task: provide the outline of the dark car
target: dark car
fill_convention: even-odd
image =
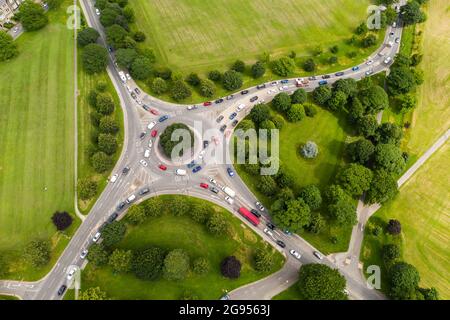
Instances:
[[[311,82],[312,81],[316,80],[316,77],[315,76],[311,76],[308,78]]]
[[[62,285],[59,289],[57,293],[58,295],[59,296],[60,296],[66,291],[67,287],[66,285]]]
[[[261,84],[263,85],[258,85],[257,87],[258,91],[259,89],[263,89],[266,88],[266,84]]]
[[[141,138],[139,139],[143,139],[145,137],[146,133],[145,132],[141,132],[139,137]]]
[[[329,83],[325,80],[321,80],[320,82],[319,80],[319,85],[321,86],[326,85]]]
[[[135,88],[135,90],[133,91],[137,92],[135,93],[139,95],[141,92],[139,89],[140,88]]]
[[[275,225],[271,224],[273,223],[267,222],[266,225],[269,229],[274,230],[275,229]]]
[[[209,106],[213,103],[211,101],[207,101],[203,103],[203,106]]]
[[[255,209],[251,209],[250,212],[257,217],[261,217],[261,214]]]
[[[323,74],[322,79],[328,79],[332,76],[328,75],[324,75]]]
[[[216,102],[214,103],[219,104],[223,102],[225,100],[221,98],[214,101]]]
[[[232,123],[233,128],[234,127],[238,124],[238,120],[234,120]]]
[[[130,170],[131,169],[127,166],[123,168],[122,173],[122,174],[126,175]]]
[[[224,126],[221,126],[220,131],[223,132],[226,130],[227,126],[226,125],[222,125]]]
[[[345,74],[345,73],[341,71],[342,72],[338,72],[334,74],[337,76],[341,76]]]
[[[160,123],[163,122],[169,118],[169,116],[167,115],[165,115],[161,117],[160,116],[159,121]]]
[[[285,248],[286,246],[286,245],[283,241],[279,240],[276,241],[277,245],[278,245],[282,248]]]
[[[120,202],[118,206],[117,207],[118,212],[119,211],[123,209],[125,207],[126,203],[127,202]]]
[[[224,118],[224,116],[222,115],[218,117],[216,121],[218,123],[220,123]]]
[[[255,96],[251,98],[250,101],[251,102],[256,102],[254,101],[258,100],[258,96]]]
[[[230,168],[227,168],[227,172],[230,177],[233,177],[235,175],[234,171]]]
[[[144,104],[143,106],[142,104],[142,108],[147,111],[150,111],[150,107],[148,107],[148,106]]]
[[[237,113],[235,112],[233,113],[229,116],[229,119],[232,120],[237,116]]]
[[[143,188],[145,189],[141,189],[139,192],[139,195],[144,195],[150,192],[150,189],[148,188]]]
[[[209,141],[205,140],[203,142],[203,147],[204,149],[208,147],[209,145]]]
[[[118,217],[118,213],[114,212],[108,219],[109,224],[110,223],[114,222],[117,218]]]
[[[289,82],[289,80],[281,80],[280,82],[281,84],[285,84]]]
[[[243,90],[242,92],[241,90],[241,95],[244,95],[249,93],[249,91],[247,90]]]
[[[219,190],[215,187],[210,187],[210,191],[216,194],[220,193],[219,192]]]
[[[135,93],[133,92],[131,92],[131,95],[133,99],[136,99],[137,97]]]
[[[196,173],[202,169],[202,167],[201,166],[197,166],[191,171],[194,173]]]
[[[186,166],[190,169],[193,168],[196,164],[194,160],[193,160]]]

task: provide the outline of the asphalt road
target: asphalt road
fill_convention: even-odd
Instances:
[[[236,212],[239,207],[253,208],[256,198],[237,175],[230,177],[227,172],[228,167],[232,168],[232,164],[224,164],[220,159],[214,158],[206,163],[199,157],[202,147],[200,138],[193,149],[191,158],[202,164],[202,170],[195,174],[188,170],[188,174],[182,178],[173,174],[177,168],[186,169],[186,165],[169,161],[157,147],[158,137],[152,138],[147,125],[153,121],[158,122],[152,130],[163,131],[165,127],[176,122],[182,122],[191,127],[198,137],[209,131],[219,141],[218,145],[211,142],[207,149],[207,153],[220,148],[227,150],[232,129],[229,118],[239,104],[246,104],[245,109],[239,112],[235,119],[242,120],[256,103],[262,100],[269,102],[280,90],[292,92],[296,89],[295,79],[288,79],[287,84],[267,83],[265,89],[248,88],[248,94],[235,93],[233,99],[209,106],[197,105],[197,109],[188,111],[187,106],[165,102],[150,96],[137,86],[132,79],[122,82],[114,63],[114,54],[110,53],[108,72],[118,94],[124,114],[125,143],[120,157],[112,173],[120,175],[116,182],[108,184],[96,203],[77,231],[51,271],[41,281],[30,283],[23,283],[12,281],[0,281],[0,293],[15,294],[25,299],[38,299],[43,300],[62,299],[57,294],[58,289],[67,282],[66,277],[69,266],[83,266],[86,262],[78,256],[82,250],[92,244],[92,237],[116,209],[119,202],[123,201],[131,194],[136,194],[138,202],[150,197],[165,194],[183,194],[193,196],[211,201],[229,210],[287,257],[287,262],[281,270],[265,279],[230,292],[231,299],[269,299],[294,283],[301,265],[306,263],[319,262],[338,267],[328,256],[319,261],[313,254],[314,248],[304,240],[295,235],[287,235],[275,229],[273,238],[264,232],[265,222],[270,220],[267,214],[263,216],[261,224],[257,227],[250,224]],[[329,85],[342,78],[352,78],[358,80],[366,76],[367,70],[373,74],[385,71],[390,65],[383,62],[388,55],[392,57],[398,52],[399,44],[395,43],[384,57],[377,54],[387,46],[383,45],[364,63],[353,69],[343,70],[344,76],[331,75],[327,80]],[[376,291],[368,289],[363,278],[359,275],[340,267],[341,272],[346,278],[350,296],[355,299],[379,299],[384,297]],[[231,205],[224,200],[224,193],[215,194],[199,187],[200,182],[209,183],[209,178],[214,178],[220,187],[226,185],[237,192],[235,202]],[[100,42],[106,46],[104,31],[100,24],[90,1],[80,1],[88,24],[98,30],[101,35]],[[387,31],[385,42],[401,38],[402,30],[401,27]],[[303,89],[311,91],[318,86],[322,76],[317,76],[317,80],[310,80]],[[292,248],[302,254],[300,262],[288,253]],[[156,109],[160,115],[154,115],[144,109],[143,104]],[[287,248],[281,249],[275,242],[275,238],[284,241]],[[137,193],[144,188],[149,188],[150,192],[142,197]],[[168,119],[160,124],[158,120],[161,115],[169,115]],[[122,169],[127,166],[131,168],[127,175],[122,175]],[[219,131],[219,127],[227,123],[227,130],[223,133]],[[159,169],[158,164],[164,164],[168,167],[166,171]],[[225,119],[219,124],[215,121],[222,114]],[[249,99],[254,96],[258,96],[258,100],[252,104]],[[149,157],[144,158],[145,149],[151,150]],[[137,96],[134,100],[130,95],[130,91],[134,91]],[[126,211],[126,207],[120,213],[119,220]],[[145,138],[140,138],[141,132],[145,132]],[[153,147],[149,148],[150,139],[153,143]],[[148,166],[140,163],[144,159]]]

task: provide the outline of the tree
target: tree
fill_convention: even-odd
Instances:
[[[356,224],[357,220],[356,209],[355,204],[351,197],[346,194],[343,196],[335,200],[335,202],[329,205],[327,209],[330,216],[338,225],[352,226]]]
[[[151,217],[160,217],[166,208],[164,203],[161,198],[157,197],[154,197],[149,199],[144,202],[145,212],[146,216]]]
[[[258,190],[262,192],[264,195],[269,196],[274,195],[278,188],[276,183],[272,176],[267,175],[263,175],[260,179],[260,183],[258,185]]]
[[[146,40],[146,36],[144,32],[140,31],[137,31],[133,33],[133,39],[137,42],[144,42]]]
[[[114,246],[120,242],[124,237],[127,229],[126,224],[122,221],[115,221],[111,223],[107,225],[106,225],[102,231],[102,236],[103,240],[102,245],[106,248],[110,248]]]
[[[210,266],[209,262],[206,258],[202,257],[199,257],[193,261],[193,271],[197,274],[202,275],[208,273],[209,269],[210,271]]]
[[[101,23],[105,28],[111,26],[116,23],[117,20],[119,16],[119,12],[111,8],[106,8],[101,12],[100,21]]]
[[[243,130],[244,132],[248,130],[255,129],[255,125],[253,120],[247,119],[243,119],[239,124],[237,128]],[[258,106],[256,106],[251,110],[253,111]],[[263,121],[266,120],[265,118]],[[270,113],[270,110],[269,111]]]
[[[415,95],[413,94],[407,93],[409,94],[405,94],[398,97],[398,102],[399,100],[401,112],[405,113],[408,112],[416,107],[417,103],[417,101]]]
[[[130,72],[133,78],[140,80],[144,80],[148,79],[151,75],[152,74],[152,70],[151,61],[146,57],[142,56],[138,56],[132,63],[131,65]]]
[[[189,87],[181,80],[176,80],[175,82],[174,80],[171,90],[171,97],[176,101],[180,101],[185,99],[191,96],[193,94],[192,93]]]
[[[190,137],[190,141],[183,141],[183,143],[187,143],[189,147],[193,147],[194,143],[194,135],[192,131],[185,124],[179,123],[174,123],[166,128],[160,136],[160,142],[159,142],[163,149],[164,153],[167,157],[172,157],[172,151],[180,142],[182,138],[181,136],[178,140],[172,141],[172,135],[175,131],[179,130],[183,130],[188,133],[189,133]],[[179,154],[174,155],[175,157],[182,156],[185,150],[181,149]]]
[[[433,288],[420,288],[418,289],[424,298],[424,300],[439,300],[439,294],[436,288],[432,287]]]
[[[315,102],[319,105],[324,106],[331,97],[332,96],[332,92],[330,88],[327,86],[320,86],[313,90],[313,98]]]
[[[224,220],[222,216],[216,213],[212,213],[209,217],[206,224],[207,230],[211,233],[217,236],[220,236],[226,233],[228,226],[226,220]]]
[[[89,178],[83,178],[85,179],[80,179],[78,180],[77,189],[78,194],[82,200],[87,200],[92,198],[97,192],[97,182]]]
[[[117,24],[113,24],[115,25],[110,26],[105,29],[106,36],[108,44],[117,49],[120,48],[132,48],[135,46],[129,46],[128,40],[127,39],[129,36],[127,31],[121,26]]]
[[[401,13],[402,21],[407,25],[415,24],[424,22],[426,20],[426,16],[424,12],[421,10],[420,5],[417,1],[408,1],[405,5],[401,7]]]
[[[304,201],[310,208],[312,211],[319,209],[322,203],[322,198],[320,190],[316,185],[309,185],[303,188],[302,188],[299,194],[299,197],[304,200]]]
[[[113,155],[116,151],[118,147],[117,139],[114,135],[110,134],[101,133],[98,137],[98,147],[100,151],[102,151],[108,155]]]
[[[304,104],[307,100],[307,95],[306,91],[302,88],[298,88],[291,96],[291,103],[294,104]]]
[[[395,244],[387,244],[382,246],[382,256],[385,263],[391,263],[400,258],[401,254],[400,248],[399,245]]]
[[[368,204],[380,203],[381,204],[393,198],[398,192],[398,186],[396,180],[389,173],[384,170],[377,170],[374,174],[371,185],[367,193],[364,201]]]
[[[58,9],[60,6],[63,0],[46,0],[46,2],[45,3],[49,6],[47,7],[51,10]]]
[[[356,80],[355,80],[351,78],[347,78],[345,79],[340,79],[333,84],[334,90],[343,92],[347,97],[351,97],[355,95],[357,93],[358,89]]]
[[[367,22],[363,22],[356,28],[355,33],[358,35],[362,35],[368,32]]]
[[[364,108],[366,114],[375,114],[389,107],[389,99],[387,94],[382,87],[378,86],[373,86],[359,92],[359,98]]]
[[[259,131],[260,137],[261,138],[265,137],[261,135],[261,130],[266,130],[267,138],[270,138],[272,133],[272,130],[275,130],[276,128],[274,123],[270,120],[265,120],[259,124],[259,128],[260,132]]]
[[[168,88],[167,84],[165,80],[159,77],[158,77],[154,79],[153,80],[151,83],[151,88],[154,93],[158,95],[160,95],[166,92],[167,92]]]
[[[305,115],[305,111],[303,105],[301,104],[292,104],[290,108],[286,115],[288,120],[291,122],[298,122],[304,119]]]
[[[164,278],[168,280],[177,280],[179,281],[185,279],[189,270],[190,265],[189,262],[189,257],[185,251],[181,249],[174,249],[165,257],[163,270]]]
[[[240,60],[236,60],[233,64],[231,68],[231,70],[233,70],[237,72],[242,73],[245,71],[245,64],[244,62]]]
[[[305,111],[306,116],[309,117],[314,117],[317,113],[318,112],[316,106],[312,103],[308,103],[308,102],[303,104]]]
[[[48,22],[48,18],[45,14],[44,9],[38,4],[30,0],[26,0],[19,6],[19,10],[16,15],[19,20],[26,31],[33,31],[38,30],[46,26]]]
[[[377,42],[377,37],[375,35],[371,34],[368,35],[362,39],[361,44],[361,45],[363,48],[367,48],[372,46],[376,44]]]
[[[93,43],[85,46],[82,52],[82,63],[84,68],[87,73],[92,74],[101,72],[105,70],[107,65],[108,57],[107,50],[103,46]]]
[[[128,221],[135,225],[141,224],[142,223],[146,220],[147,216],[146,214],[145,207],[140,205],[135,205],[131,207],[130,207],[127,213],[127,217]]]
[[[329,65],[330,64],[334,64],[338,62],[338,57],[334,55],[332,56],[330,56],[328,60]]]
[[[335,90],[332,94],[330,99],[328,99],[326,103],[328,108],[332,111],[341,111],[347,102],[347,96],[343,91],[339,91]]]
[[[135,49],[131,48],[119,48],[116,52],[116,61],[118,65],[120,67],[129,69],[131,66],[133,62],[138,56],[138,54]]]
[[[12,37],[8,34],[2,31],[0,31],[0,62],[8,60],[13,58],[17,56],[19,53],[17,45],[14,41]]]
[[[405,166],[405,159],[403,158],[403,154],[401,150],[397,146],[390,144],[380,144],[376,146],[375,151],[374,162],[375,162],[374,166],[379,169],[383,169],[391,173],[400,174],[403,170]]]
[[[273,257],[272,259],[272,254],[266,249],[259,248],[255,250],[254,258],[254,262],[255,270],[259,272],[269,272],[272,268],[274,264]]]
[[[197,73],[191,73],[186,77],[185,81],[192,86],[196,87],[197,86],[199,85],[201,80]]]
[[[184,199],[186,198],[180,197],[176,197],[171,203],[170,212],[175,216],[181,216],[185,214],[191,210],[191,206],[189,202]]]
[[[101,173],[102,173],[110,169],[113,164],[113,162],[111,158],[106,154],[105,153],[100,151],[101,152],[97,152],[91,156],[91,164],[96,172]]]
[[[200,81],[200,86],[199,91],[202,96],[209,98],[213,97],[215,95],[216,89],[215,85],[211,80],[207,79],[204,79]]]
[[[387,87],[388,85],[388,90],[392,95],[396,95],[405,94],[413,90],[417,85],[416,76],[409,67],[405,66],[397,66],[399,67],[392,68],[389,74],[386,79]]]
[[[225,89],[231,91],[238,89],[242,86],[243,82],[241,74],[233,70],[228,70],[223,74],[222,79],[222,83]]]
[[[133,255],[131,250],[126,251],[126,250],[117,249],[112,252],[112,253],[109,258],[108,264],[112,269],[114,273],[126,273],[130,271],[131,269],[131,265],[132,257]]]
[[[311,72],[315,71],[316,67],[316,64],[314,60],[315,59],[309,58],[303,63],[303,69],[307,72]]]
[[[169,81],[172,77],[172,71],[170,68],[166,67],[158,66],[160,67],[156,67],[154,71],[154,75],[155,77],[159,77],[167,81],[168,79]]]
[[[392,299],[399,300],[407,300],[411,299],[415,296],[415,292],[418,287],[420,279],[419,273],[416,268],[412,265],[405,262],[398,262],[389,270],[389,281],[390,289],[389,294]]]
[[[256,63],[252,65],[251,70],[252,77],[256,79],[261,77],[265,74],[266,70],[264,65],[263,62],[259,61],[256,62]]]
[[[272,104],[274,108],[278,111],[282,113],[286,112],[290,109],[291,105],[291,98],[287,93],[283,92],[278,94],[277,94],[272,101]]]
[[[271,67],[274,74],[285,77],[286,76],[287,76],[293,72],[295,68],[295,64],[294,60],[288,57],[281,57],[281,58],[272,62]]]
[[[399,221],[395,219],[390,219],[386,228],[387,228],[388,233],[392,235],[399,235],[401,232],[401,225],[400,221]]]
[[[344,292],[346,285],[346,279],[340,274],[338,270],[330,268],[329,266],[322,264],[307,264],[300,267],[299,278],[297,286],[303,300],[346,300],[347,296]]]
[[[61,231],[66,229],[72,224],[73,220],[72,216],[67,212],[65,211],[62,212],[56,211],[51,218],[53,223],[56,227],[58,231]]]
[[[364,116],[357,119],[356,128],[357,126],[358,133],[366,138],[373,137],[375,134],[378,127],[378,124],[376,118],[372,115],[366,115],[368,116]]]
[[[321,214],[317,212],[313,212],[311,215],[311,221],[309,225],[306,228],[308,231],[316,234],[320,232],[325,226],[326,225],[326,221],[325,220]]]
[[[352,162],[356,162],[365,165],[370,159],[375,151],[375,147],[371,141],[366,139],[362,138],[347,145],[346,152],[348,156]]]
[[[99,129],[101,133],[112,134],[116,134],[119,130],[120,129],[119,125],[116,120],[113,117],[105,116],[100,119],[99,128]]]
[[[294,182],[294,181],[293,177],[284,170],[282,170],[281,167],[278,171],[277,175],[275,177],[277,183],[279,188],[288,188],[293,186]]]
[[[79,300],[107,300],[107,296],[106,292],[103,291],[99,288],[101,287],[92,287],[82,291],[79,297]]]
[[[290,200],[286,202],[286,212],[278,212],[272,215],[275,223],[283,228],[288,229],[294,231],[300,231],[304,227],[310,224],[311,220],[311,214],[309,206],[305,203],[303,199],[300,198],[295,200]]]
[[[134,252],[132,260],[131,268],[133,272],[139,279],[146,280],[155,280],[161,276],[163,270],[165,254],[163,250],[157,247],[153,247],[140,251]]]
[[[45,265],[50,261],[51,253],[50,244],[48,241],[40,240],[33,240],[27,244],[24,251],[24,258],[34,267],[39,268]]]
[[[360,196],[369,189],[373,176],[372,171],[368,168],[364,167],[363,165],[359,164],[352,163],[339,171],[337,175],[337,181],[342,187],[348,193],[353,196]]]
[[[270,119],[274,124],[276,129],[281,130],[285,124],[285,121],[282,115],[276,114],[277,115],[273,115]]]
[[[220,71],[216,70],[213,70],[208,73],[208,78],[209,80],[217,82],[217,81],[221,81],[222,77],[222,73]]]
[[[387,122],[385,122],[378,127],[376,131],[376,139],[378,143],[386,144],[390,144],[398,146],[403,136],[403,132],[401,127],[393,123]]]
[[[203,203],[198,203],[200,204],[195,204],[192,209],[188,211],[192,219],[197,222],[203,224],[207,222],[212,214],[213,214],[213,209],[212,211],[211,207]]]
[[[109,115],[113,112],[115,107],[113,97],[108,93],[101,93],[96,95],[96,102],[95,106],[97,111],[102,114],[105,115]]]
[[[365,110],[361,102],[358,97],[351,97],[348,102],[346,108],[348,112],[348,118],[351,124],[356,124],[360,118],[364,116],[365,112]],[[369,78],[364,78],[367,79]]]
[[[97,266],[101,266],[106,264],[108,261],[108,254],[104,248],[103,245],[99,244],[94,244],[90,246],[87,258],[90,262]]]
[[[228,278],[232,279],[236,279],[240,277],[241,266],[241,262],[234,256],[228,256],[222,261],[220,266],[222,275]]]
[[[307,143],[302,146],[300,152],[302,156],[308,159],[312,159],[317,157],[319,151],[316,143],[312,141],[308,141]]]

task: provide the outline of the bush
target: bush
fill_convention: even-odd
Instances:
[[[137,79],[138,80],[145,80],[149,78],[151,76],[152,72],[151,60],[146,57],[142,56],[138,56],[132,63],[131,65],[130,72],[133,78]]]
[[[51,252],[50,248],[50,244],[48,241],[40,240],[33,240],[26,245],[24,253],[24,258],[34,267],[41,267],[47,264],[50,260],[50,256]]]
[[[316,64],[314,60],[315,59],[309,58],[303,64],[303,69],[307,72],[312,72],[316,70]]]
[[[168,280],[184,280],[189,270],[189,257],[185,251],[181,249],[174,249],[165,257],[163,270],[164,278]]]
[[[176,80],[175,82],[174,80],[171,90],[171,97],[176,101],[180,101],[185,99],[191,96],[192,94],[191,90],[189,88],[184,82],[180,80]]]
[[[301,155],[306,158],[308,159],[312,159],[317,157],[318,153],[318,148],[317,144],[311,141],[308,141],[306,144],[301,147]]]
[[[146,219],[147,217],[146,212],[144,206],[140,205],[134,205],[128,209],[127,216],[128,221],[132,224],[137,225],[143,223]]]
[[[286,112],[290,109],[291,105],[291,98],[287,93],[283,92],[278,94],[277,94],[272,101],[272,104],[276,110],[282,113]]]
[[[399,245],[395,244],[387,244],[382,246],[382,254],[383,260],[387,263],[391,263],[397,259],[400,258],[401,254],[400,248]]]
[[[108,59],[108,55],[107,51],[103,46],[93,43],[86,45],[82,51],[82,58],[81,56],[83,66],[86,72],[89,74],[99,73],[105,70],[107,65]]]
[[[242,73],[245,71],[245,64],[244,62],[240,60],[236,60],[233,64],[231,68],[231,70],[233,70],[237,72]]]
[[[77,39],[78,45],[82,47],[92,43],[96,43],[96,42],[100,35],[96,29],[89,27],[86,28],[78,32]]]
[[[109,115],[113,113],[114,111],[115,106],[114,101],[110,93],[101,93],[96,95],[96,101],[96,105],[95,103],[96,110],[100,113],[104,115]]]
[[[390,219],[392,220],[389,220],[388,224],[386,228],[387,228],[387,232],[392,235],[399,235],[401,232],[401,225],[400,221],[394,219]]]
[[[200,81],[200,87],[199,91],[202,96],[209,98],[213,97],[215,95],[216,89],[215,85],[212,81],[208,79],[205,79]]]
[[[301,88],[298,88],[291,96],[291,102],[294,104],[304,104],[307,100],[307,94],[305,90]]]
[[[166,92],[167,92],[168,88],[167,84],[165,80],[159,77],[158,77],[154,79],[153,80],[151,83],[151,88],[153,92],[157,95],[160,95]]]
[[[266,70],[264,65],[261,61],[257,61],[256,63],[252,65],[251,70],[252,77],[256,79],[261,77],[265,74]]]
[[[267,196],[271,196],[275,194],[278,189],[278,187],[275,181],[272,176],[267,175],[263,175],[260,179],[260,183],[258,185],[258,190],[262,192],[263,194]]]
[[[113,163],[112,159],[106,154],[105,153],[100,151],[91,156],[91,164],[96,172],[101,173],[103,173],[108,170],[112,167]]]
[[[193,270],[195,273],[200,275],[205,274],[209,271],[210,267],[209,263],[207,259],[203,257],[198,257],[200,258],[195,259],[193,263]]]
[[[293,104],[290,109],[287,113],[287,119],[291,122],[298,122],[304,119],[305,115],[305,111],[303,105],[299,104]]]
[[[304,106],[305,114],[308,117],[314,117],[317,113],[318,112],[316,106],[314,104],[310,103],[306,103],[302,106]]]
[[[52,218],[51,218],[53,223],[56,227],[58,231],[61,231],[66,229],[72,224],[73,220],[72,216],[67,212],[66,211],[60,212],[58,211],[53,214]]]
[[[201,80],[197,73],[191,73],[186,77],[185,81],[192,86],[194,86],[195,87],[199,85]]]
[[[367,48],[372,46],[376,44],[377,40],[377,37],[375,36],[376,35],[370,34],[368,35],[362,39],[361,44],[361,45],[363,48]]]
[[[230,91],[236,90],[240,88],[242,86],[243,82],[241,74],[233,70],[228,70],[230,71],[227,71],[223,74],[222,81],[224,88]]]
[[[254,258],[255,270],[259,272],[267,272],[271,270],[274,264],[273,262],[272,255],[267,251],[269,250],[265,250],[258,248],[254,254]]]
[[[0,31],[0,62],[8,60],[13,58],[17,56],[19,52],[18,49],[17,45],[14,41],[12,37],[8,34],[2,31]]]
[[[154,76],[157,77],[159,77],[165,80],[170,80],[172,76],[172,71],[170,68],[166,67],[160,67],[162,66],[155,68],[154,72]]]
[[[146,39],[146,34],[141,31],[135,31],[133,35],[133,39],[137,42],[144,42]]]
[[[277,114],[273,116],[272,115],[271,120],[275,126],[276,129],[281,130],[285,124],[285,120],[284,119],[281,115]]]
[[[157,247],[153,247],[140,251],[134,252],[132,260],[132,264],[131,268],[136,277],[143,280],[155,280],[160,277],[163,271],[165,254],[163,250]]]
[[[86,200],[90,199],[96,195],[97,191],[97,182],[92,180],[89,178],[85,178],[83,179],[79,179],[78,182],[78,186],[77,190],[78,194],[82,200]]]
[[[103,245],[97,243],[90,246],[87,258],[90,262],[97,266],[101,266],[106,264],[108,261],[108,254],[104,248]]]
[[[226,257],[221,263],[221,267],[220,265],[222,275],[228,278],[232,279],[236,279],[240,277],[241,266],[241,262],[234,256],[228,256],[230,257]]]
[[[222,216],[218,214],[215,213],[211,215],[210,216],[206,224],[207,230],[211,233],[218,236],[225,234],[228,228],[226,220],[224,220]]]
[[[126,273],[130,271],[131,267],[132,255],[132,251],[130,250],[127,251],[119,249],[115,249],[117,250],[114,250],[109,258],[108,264],[112,269],[113,273]]]
[[[26,31],[33,31],[38,30],[46,26],[48,22],[48,18],[45,13],[44,9],[38,4],[30,0],[29,0],[22,3],[19,7],[18,13],[16,15]]]
[[[112,155],[117,151],[118,145],[117,140],[114,135],[101,133],[98,138],[98,147],[100,151],[102,151],[108,155]]]
[[[163,149],[164,153],[167,157],[172,157],[172,152],[176,145],[180,143],[182,137],[176,141],[172,141],[172,133],[177,130],[186,130],[190,135],[191,138],[190,145],[191,148],[194,144],[194,134],[185,124],[179,123],[174,123],[166,128],[160,136],[160,142],[159,142]],[[179,154],[173,156],[176,156],[174,157],[183,156],[183,149],[181,149]]]
[[[221,72],[217,70],[213,70],[208,73],[208,79],[215,82],[220,81],[221,81],[222,77],[222,73]]]
[[[99,129],[101,133],[110,134],[116,134],[119,130],[119,125],[115,119],[111,117],[105,116],[100,119],[99,125]]]
[[[295,68],[295,64],[294,60],[288,57],[283,57],[279,59],[274,61],[273,60],[271,67],[274,74],[285,77],[292,73],[293,72]]]

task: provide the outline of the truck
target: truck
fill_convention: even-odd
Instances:
[[[247,209],[243,207],[240,207],[238,211],[245,219],[255,226],[258,226],[260,222],[259,218],[255,216]]]
[[[223,186],[222,189],[222,191],[226,193],[226,194],[232,198],[234,198],[236,195],[235,191],[230,188],[226,186]]]

